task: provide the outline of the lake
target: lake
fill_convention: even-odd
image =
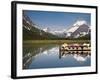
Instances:
[[[37,44],[24,44],[23,47],[23,69],[34,69],[49,68],[54,68],[69,67],[78,67],[91,66],[91,51],[59,51],[59,49],[60,45],[56,44],[41,44],[35,43]]]

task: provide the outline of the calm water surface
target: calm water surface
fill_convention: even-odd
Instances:
[[[53,44],[27,44],[29,45],[24,45],[23,52],[23,69],[32,69],[47,68],[66,67],[79,67],[90,66],[91,64],[91,55],[90,51],[75,51],[73,52],[69,51],[71,52],[65,51],[59,51],[59,46],[61,45]]]

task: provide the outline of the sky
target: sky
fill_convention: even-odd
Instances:
[[[57,30],[61,30],[69,28],[74,22],[75,24],[75,20],[76,21],[79,19],[85,20],[90,26],[91,22],[90,24],[91,20],[91,14],[87,13],[82,13],[68,12],[57,12],[45,11],[41,11],[27,10],[22,11],[26,14],[25,15],[29,16],[29,17],[32,21],[33,22],[38,25],[39,25],[40,30],[41,29],[48,28],[51,30],[55,30],[53,31]]]

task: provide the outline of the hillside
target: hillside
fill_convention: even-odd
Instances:
[[[38,29],[39,28],[35,27],[36,25],[32,23],[32,22],[29,18],[28,16],[24,16],[23,19],[23,40],[38,40],[49,39],[53,40],[51,39],[57,39],[58,37],[50,33],[46,32],[43,32],[45,31]],[[27,18],[28,18],[28,19],[27,20]]]

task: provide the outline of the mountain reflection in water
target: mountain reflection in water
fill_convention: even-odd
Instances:
[[[42,45],[36,44],[34,45],[27,45],[27,46],[25,45],[23,49],[23,69],[33,69],[48,68],[54,68],[58,67],[56,68],[65,67],[77,67],[90,66],[91,64],[91,51],[59,51],[59,45],[53,44],[48,44]]]

